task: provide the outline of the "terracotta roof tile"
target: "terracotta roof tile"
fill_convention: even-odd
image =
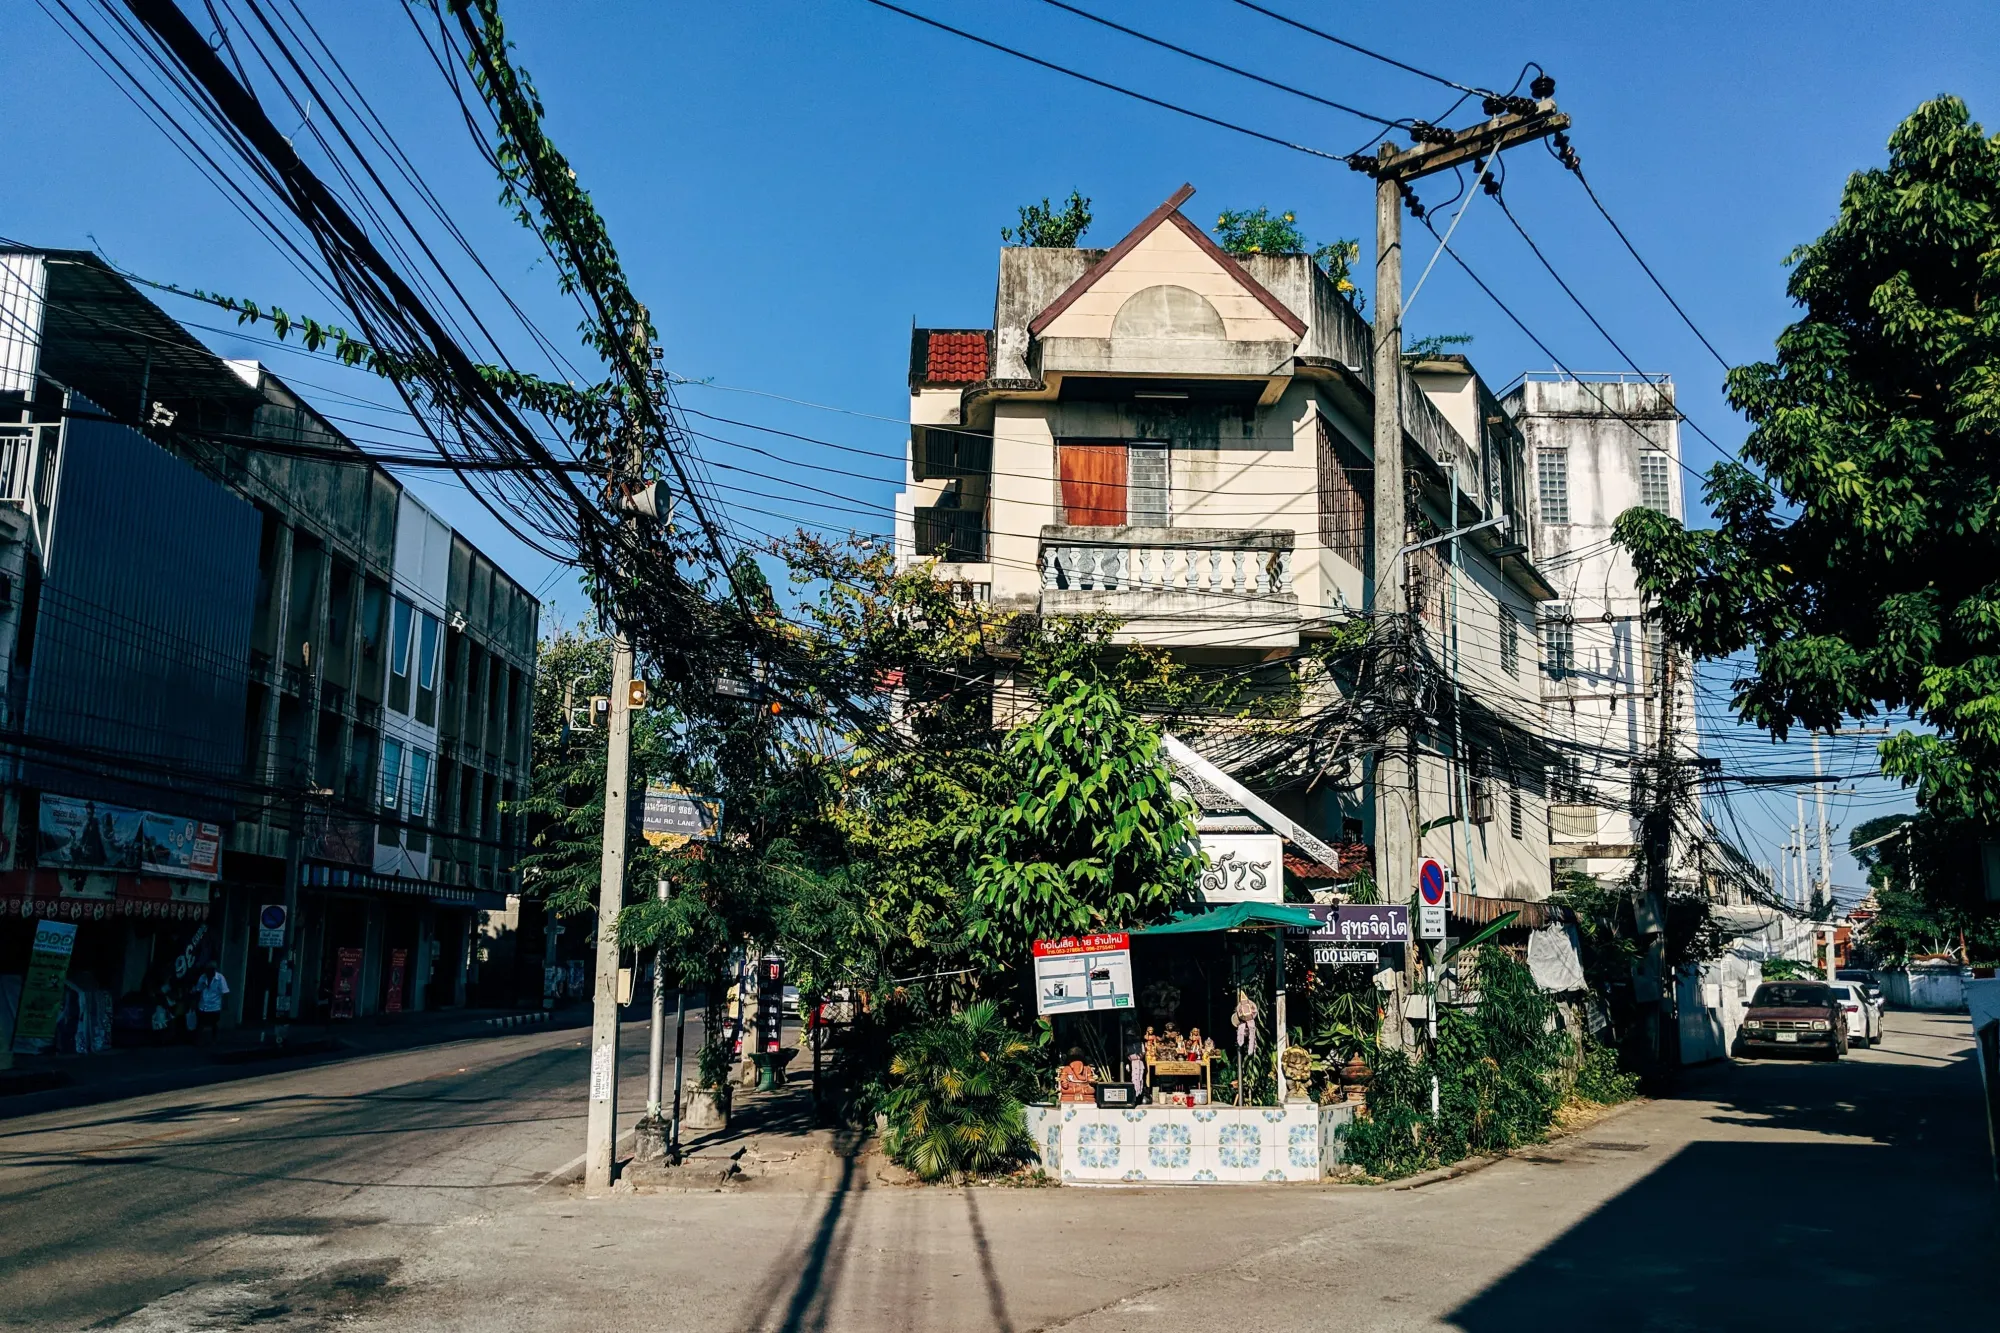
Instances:
[[[988,348],[985,334],[977,332],[931,332],[928,339],[926,378],[929,382],[966,384],[975,383],[986,378],[988,369]]]

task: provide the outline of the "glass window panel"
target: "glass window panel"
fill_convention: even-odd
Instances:
[[[436,670],[439,650],[439,634],[441,626],[437,618],[427,612],[422,614],[418,652],[419,656],[419,688],[429,690],[435,687]]]
[[[398,809],[402,777],[403,747],[400,742],[385,738],[382,744],[381,779],[381,806],[387,810]]]
[[[394,602],[392,629],[391,672],[397,676],[407,676],[409,669],[409,657],[414,609],[410,602],[397,597]]]

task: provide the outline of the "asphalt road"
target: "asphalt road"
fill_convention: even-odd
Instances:
[[[32,1328],[624,1330],[1170,1330],[1223,1324],[1270,1333],[1309,1329],[1652,1330],[1983,1328],[1991,1319],[2000,1226],[1963,1016],[1892,1014],[1885,1045],[1832,1065],[1756,1061],[1695,1072],[1677,1097],[1624,1109],[1583,1133],[1428,1188],[942,1189],[887,1185],[860,1159],[809,1151],[742,1190],[584,1199],[574,1186],[537,1187],[580,1143],[584,1052],[573,1032],[502,1038],[228,1085],[213,1096],[130,1103],[0,1128],[0,1322]],[[626,1052],[643,1051],[642,1032],[627,1029]]]

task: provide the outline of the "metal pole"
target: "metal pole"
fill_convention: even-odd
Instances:
[[[1818,836],[1819,868],[1819,883],[1830,904],[1832,897],[1831,889],[1830,838],[1826,799],[1827,791],[1823,782],[1815,782],[1814,791]],[[1812,737],[1812,745],[1815,777],[1820,778],[1823,774],[1820,737],[1816,733]]]
[[[1810,906],[1810,895],[1806,849],[1806,826],[1804,810],[1803,793],[1795,790],[1795,828],[1793,846],[1795,865],[1795,880],[1801,906]]]
[[[615,923],[623,904],[631,721],[630,686],[634,672],[634,653],[629,639],[622,632],[614,636],[599,902],[597,913],[597,942],[584,1184],[587,1195],[605,1194],[611,1188],[615,1157],[619,950]]]
[[[656,944],[654,954],[652,997],[649,1036],[649,1053],[646,1118],[657,1123],[662,1114],[663,1080],[664,1076],[665,1004],[664,946]],[[663,903],[669,898],[668,881],[663,878],[656,883],[657,899]]]
[[[678,1164],[680,1157],[682,1104],[684,1100],[683,1083],[684,1041],[686,1024],[685,989],[677,982],[675,990],[676,1002],[676,1022],[674,1068],[674,1097],[668,1145],[668,1159]]]
[[[1288,1081],[1285,1073],[1283,1059],[1288,1043],[1286,972],[1284,950],[1284,926],[1273,929],[1274,951],[1274,1031],[1273,1054],[1278,1105],[1283,1106],[1288,1098]]]

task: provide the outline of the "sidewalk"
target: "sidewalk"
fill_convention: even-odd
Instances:
[[[0,1119],[15,1117],[170,1091],[416,1047],[512,1031],[547,1030],[589,1025],[589,1005],[576,1004],[554,1010],[456,1009],[376,1016],[339,1023],[290,1025],[282,1046],[262,1039],[263,1029],[252,1025],[223,1033],[213,1045],[182,1044],[120,1048],[89,1056],[16,1055],[14,1069],[0,1071]]]

